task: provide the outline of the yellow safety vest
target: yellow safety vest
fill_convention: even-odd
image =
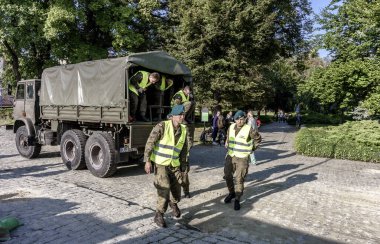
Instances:
[[[167,82],[166,77],[167,76],[162,75],[162,78],[161,83],[159,89],[160,91],[164,91],[170,88],[173,84],[173,80],[169,79]]]
[[[242,127],[237,135],[235,135],[235,127],[236,123],[234,123],[230,125],[229,129],[228,150],[228,154],[232,157],[234,156],[239,158],[243,158],[247,157],[251,154],[253,147],[253,140],[251,139],[248,141],[251,126],[250,126],[246,124]]]
[[[171,103],[172,108],[175,104],[176,106],[174,97],[179,94],[181,96],[182,102],[182,103],[190,101],[189,100],[189,96],[185,95],[186,94],[182,91],[184,90],[181,90],[177,92],[173,97]]]
[[[186,135],[187,133],[186,126],[181,124],[181,135],[176,145],[175,143],[174,128],[171,120],[167,120],[169,121],[164,121],[164,134],[163,138],[156,143],[153,149],[153,151],[149,159],[159,165],[168,166],[170,165],[174,167],[180,167],[180,162],[179,157],[184,144],[186,141]]]
[[[137,73],[133,75],[129,81],[128,86],[130,91],[131,91],[137,95],[139,95],[139,94],[135,86],[130,83],[132,82],[130,82],[133,77],[139,74],[142,74],[142,79],[138,85],[139,85],[139,87],[144,89],[151,85],[151,83],[149,83],[149,77],[150,73],[146,71],[138,71]]]

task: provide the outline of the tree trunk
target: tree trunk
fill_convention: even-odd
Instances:
[[[12,70],[15,77],[16,81],[20,81],[21,79],[21,74],[19,68],[19,59],[16,52],[12,48],[10,44],[5,40],[3,43],[5,46],[7,50],[11,57]]]

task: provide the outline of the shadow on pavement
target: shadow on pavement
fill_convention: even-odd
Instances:
[[[56,175],[67,172],[67,170],[61,170],[63,169],[57,170],[52,170],[52,168],[56,168],[57,167],[61,168],[62,164],[63,163],[55,163],[57,164],[53,164],[37,165],[24,167],[8,169],[3,169],[5,170],[0,171],[0,179],[20,178],[23,177],[27,176],[38,177],[44,177],[49,176]]]
[[[287,178],[282,182],[277,182],[246,187],[242,201],[242,207],[240,211],[233,211],[233,203],[229,204],[224,204],[223,200],[224,196],[218,197],[209,201],[191,207],[185,210],[186,212],[180,222],[186,225],[192,225],[204,232],[219,233],[223,235],[231,235],[231,237],[238,236],[235,240],[239,241],[239,234],[246,237],[249,232],[249,238],[254,238],[248,240],[243,237],[240,241],[250,241],[248,242],[265,241],[283,243],[334,243],[334,241],[315,236],[305,233],[269,223],[265,223],[249,216],[249,212],[254,208],[254,203],[261,199],[273,194],[279,193],[297,185],[317,180],[317,173],[301,174],[293,175]]]
[[[0,216],[12,216],[17,218],[23,225],[11,232],[12,239],[8,242],[17,243],[25,242],[32,243],[56,243],[57,241],[63,243],[99,243],[130,231],[125,228],[121,228],[119,225],[107,222],[96,217],[92,214],[75,214],[76,209],[79,208],[79,204],[65,200],[49,198],[31,198],[23,196],[19,197],[13,195],[11,197],[1,201],[0,206]]]
[[[8,158],[12,157],[19,156],[19,154],[11,154],[9,155],[0,155],[0,159]]]

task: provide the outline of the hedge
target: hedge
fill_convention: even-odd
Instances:
[[[336,125],[340,124],[342,118],[338,115],[328,114],[324,114],[312,112],[308,112],[303,114],[301,120],[302,124],[312,124],[331,125]],[[289,121],[287,121],[289,125],[295,125],[296,123],[296,119],[295,114],[292,114],[288,120]],[[344,121],[348,119],[348,117],[344,117]]]
[[[296,151],[304,155],[311,156],[345,159],[373,162],[380,162],[380,125],[379,121],[370,120],[368,121],[353,121],[347,122],[339,126],[331,126],[304,128],[297,133],[295,144]]]

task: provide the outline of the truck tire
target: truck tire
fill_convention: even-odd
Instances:
[[[86,137],[82,131],[75,129],[72,130],[67,130],[63,135],[61,139],[60,147],[60,151],[61,157],[63,161],[67,168],[75,170],[78,170],[86,168],[85,157],[84,153],[85,149]]]
[[[32,159],[32,158],[37,158],[41,151],[41,145],[36,143],[35,145],[29,145],[28,134],[26,126],[22,126],[17,129],[15,140],[17,149],[20,155],[26,158]]]
[[[102,178],[108,177],[112,175],[116,172],[117,167],[116,158],[115,144],[113,139],[111,135],[107,133],[93,133],[89,138],[86,143],[85,150],[85,158],[87,167],[93,175]]]

